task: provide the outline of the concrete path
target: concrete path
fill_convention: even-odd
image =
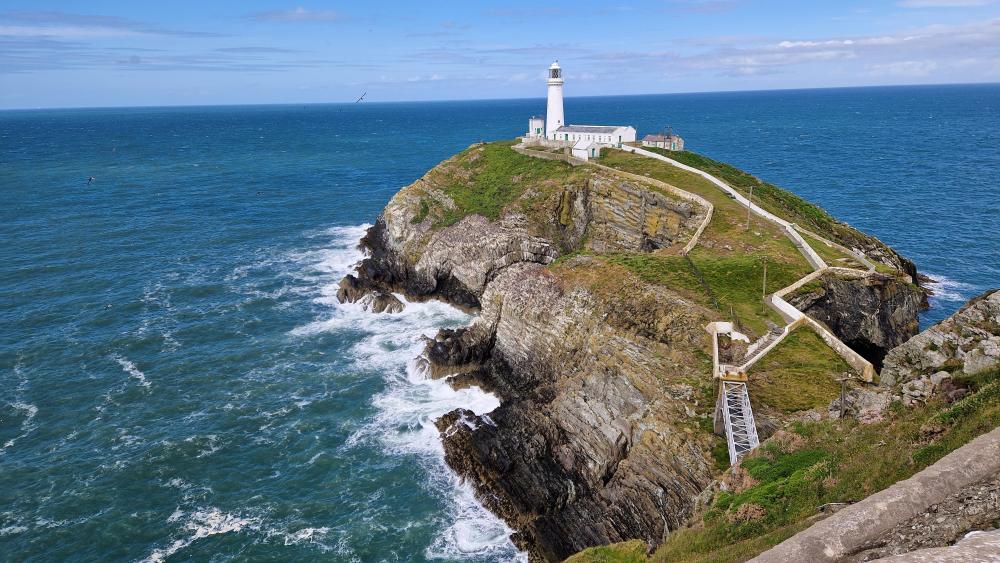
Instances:
[[[795,225],[767,211],[751,201],[726,183],[708,173],[684,164],[654,152],[635,147],[623,146],[622,150],[643,156],[663,161],[682,169],[696,174],[706,179],[734,198],[742,207],[747,207],[755,214],[783,228],[786,234],[803,254],[814,270],[819,270],[828,266],[795,229]]]
[[[842,341],[822,324],[799,311],[782,298],[792,291],[830,271],[846,270],[861,272],[857,270],[829,267],[798,231],[797,225],[774,215],[761,207],[721,180],[708,173],[654,152],[635,147],[623,146],[623,150],[642,156],[659,160],[703,177],[731,196],[741,205],[748,208],[753,213],[779,226],[804,256],[814,271],[791,285],[765,298],[766,303],[782,317],[787,323],[779,337],[768,344],[764,350],[756,353],[738,366],[725,366],[743,373],[775,347],[796,328],[804,324],[816,331],[827,344],[856,370],[865,381],[873,381],[875,374],[874,366]],[[871,270],[875,268],[867,259],[840,245],[810,232],[810,236],[850,254]],[[715,372],[719,373],[719,366],[715,365]],[[713,332],[713,338],[717,338],[718,332]]]

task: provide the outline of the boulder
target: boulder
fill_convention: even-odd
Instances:
[[[886,355],[880,377],[882,385],[890,387],[933,375],[942,380],[941,371],[960,369],[967,374],[974,374],[1000,367],[1000,290],[994,289],[972,299],[956,313],[893,349]]]

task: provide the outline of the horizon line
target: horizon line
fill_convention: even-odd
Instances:
[[[868,89],[887,88],[981,86],[1000,86],[1000,81],[960,82],[862,85],[750,89],[746,90],[700,90],[667,92],[620,94],[603,94],[579,96],[567,96],[566,99],[660,96],[707,94],[785,92],[828,90]],[[107,106],[33,106],[0,108],[0,112],[59,110],[153,109],[178,108],[235,107],[344,105],[349,106],[357,105],[357,102],[343,101],[308,102],[290,102],[232,103],[186,104],[162,104],[150,105],[146,104]],[[529,100],[545,100],[545,95],[534,97],[460,98],[449,98],[425,100],[401,100],[367,101],[364,105],[409,104],[463,102],[487,102]]]

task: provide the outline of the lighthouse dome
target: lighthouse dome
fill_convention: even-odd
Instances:
[[[561,72],[561,68],[558,63],[558,59],[550,65],[549,70],[548,77],[550,80],[555,79],[561,79],[562,77]]]

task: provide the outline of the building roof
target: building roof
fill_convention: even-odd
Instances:
[[[603,126],[581,125],[565,125],[558,128],[555,132],[562,133],[583,133],[606,134],[611,134],[620,129],[626,128],[629,126]]]
[[[664,142],[669,141],[681,138],[677,135],[672,134],[670,135],[651,135],[647,134],[642,140],[652,142]]]
[[[573,149],[583,149],[585,150],[597,145],[594,141],[588,140],[579,140],[573,145]]]
[[[536,116],[534,115],[529,118],[531,120],[543,120],[545,119],[544,116]]]

